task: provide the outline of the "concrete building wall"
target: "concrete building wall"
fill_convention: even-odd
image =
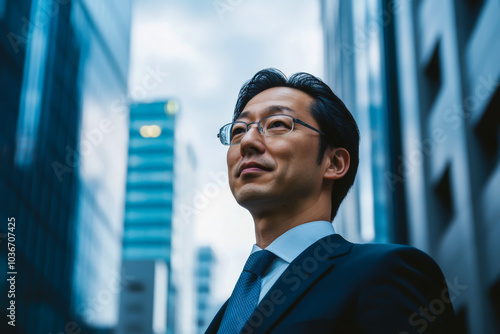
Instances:
[[[373,88],[382,90],[385,103],[378,109],[372,109],[364,116],[373,117],[373,112],[384,113],[386,131],[380,134],[375,127],[368,128],[361,125],[362,137],[384,136],[388,151],[385,170],[371,169],[372,180],[380,170],[387,175],[385,184],[374,185],[367,177],[359,177],[342,210],[338,223],[348,239],[367,241],[362,235],[363,211],[370,210],[376,213],[375,206],[363,203],[364,189],[368,189],[373,198],[385,192],[387,217],[386,233],[388,241],[410,244],[429,253],[442,268],[448,281],[454,306],[464,333],[495,333],[499,332],[500,276],[500,263],[494,259],[500,250],[500,212],[497,199],[500,194],[499,132],[500,122],[500,62],[500,23],[495,17],[500,8],[499,2],[494,0],[474,1],[457,0],[385,1],[378,0],[349,2],[324,0],[322,4],[326,51],[326,79],[351,109],[358,122],[363,124],[362,105],[376,106],[375,95],[363,95],[363,86],[375,78],[377,83]],[[371,76],[375,63],[381,68],[377,75]],[[375,237],[384,230],[375,228]],[[369,169],[360,169],[361,175]],[[359,158],[366,161],[366,154]]]

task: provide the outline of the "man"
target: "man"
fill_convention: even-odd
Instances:
[[[229,146],[227,160],[230,188],[237,202],[251,213],[255,226],[256,243],[232,294],[212,321],[206,333],[452,333],[454,312],[443,275],[433,260],[422,252],[407,246],[380,244],[352,244],[335,233],[332,223],[340,204],[354,181],[358,165],[359,134],[355,120],[340,99],[320,79],[305,73],[298,73],[287,79],[279,70],[267,69],[259,72],[241,88],[235,109],[233,122],[222,127],[218,135],[222,143]]]

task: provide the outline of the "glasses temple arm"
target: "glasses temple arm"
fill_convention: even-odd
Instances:
[[[324,136],[326,136],[326,134],[319,130],[298,119],[295,119],[294,117],[294,121],[315,131]]]

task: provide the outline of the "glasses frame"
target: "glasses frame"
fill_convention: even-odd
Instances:
[[[222,133],[224,128],[228,126],[233,125],[236,123],[241,123],[246,125],[246,131],[244,135],[248,133],[249,129],[252,124],[256,124],[258,130],[261,135],[268,137],[275,137],[284,136],[292,132],[295,128],[295,122],[317,132],[322,136],[326,136],[326,134],[301,120],[293,117],[293,116],[285,114],[274,114],[261,118],[260,120],[248,123],[241,121],[237,121],[228,123],[221,127],[217,136],[220,140],[222,144],[228,146],[241,144],[241,140],[237,143],[224,143]],[[284,134],[274,135],[269,135],[264,133],[264,129],[260,126],[261,121],[265,119],[274,116],[284,116],[289,117],[293,120],[292,127],[290,131]]]

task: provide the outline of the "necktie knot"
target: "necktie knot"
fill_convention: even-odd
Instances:
[[[248,259],[244,267],[244,271],[250,272],[259,277],[263,272],[271,263],[275,259],[276,255],[269,251],[265,250],[263,250],[252,253]]]

